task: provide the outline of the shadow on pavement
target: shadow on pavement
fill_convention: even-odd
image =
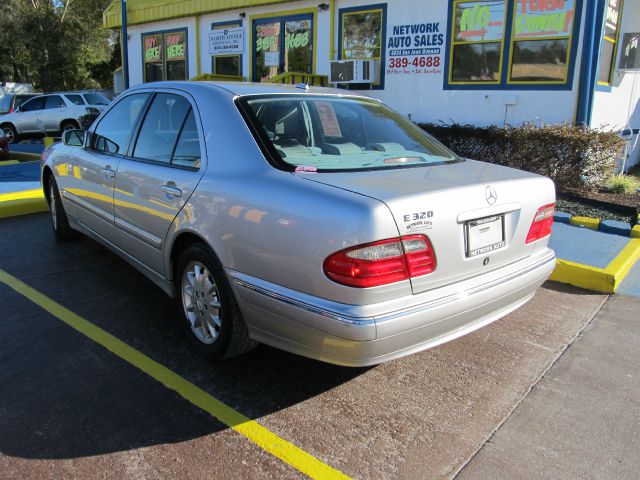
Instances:
[[[6,312],[0,323],[0,417],[3,425],[0,437],[0,453],[27,458],[74,458],[132,449],[151,445],[180,442],[227,428],[173,392],[87,338],[4,285],[0,285],[0,304]],[[0,267],[46,295],[164,365],[248,417],[256,419],[306,400],[338,386],[364,373],[367,369],[344,368],[317,362],[261,345],[249,354],[221,362],[207,361],[192,351],[179,323],[175,304],[141,274],[95,242],[85,237],[73,242],[55,243],[47,214],[1,220],[0,226]]]

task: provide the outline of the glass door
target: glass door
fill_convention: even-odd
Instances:
[[[307,14],[300,15],[254,20],[253,25],[254,34],[253,57],[253,81],[265,82],[283,72],[292,72],[313,73],[313,14]]]

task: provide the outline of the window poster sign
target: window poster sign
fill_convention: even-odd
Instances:
[[[442,56],[445,36],[442,22],[422,22],[424,23],[395,25],[391,27],[391,33],[387,40],[387,48],[388,64],[386,68],[386,74],[397,75],[426,74],[442,74]]]
[[[619,21],[620,6],[621,0],[608,0],[605,21],[605,35],[611,38],[615,38],[617,35]]]
[[[160,34],[143,36],[144,55],[144,59],[145,63],[154,62],[162,62],[162,38]]]
[[[462,2],[456,3],[455,18],[454,42],[477,41],[501,41],[503,37],[505,24],[506,2],[489,2],[485,0]]]
[[[640,70],[640,32],[636,32],[634,33],[624,33],[621,46],[621,51],[619,64],[619,68],[625,70]]]
[[[218,29],[209,33],[209,54],[216,55],[243,54],[244,49],[244,27],[234,27],[230,28]]]
[[[165,34],[165,39],[166,57],[167,61],[176,60],[186,60],[186,36],[185,32],[176,32],[174,33],[169,33]]]
[[[534,39],[537,37],[566,37],[571,35],[575,5],[575,0],[517,0],[514,24],[515,39]]]
[[[264,65],[267,67],[278,67],[280,62],[280,52],[278,51],[271,51],[267,52],[264,52]]]

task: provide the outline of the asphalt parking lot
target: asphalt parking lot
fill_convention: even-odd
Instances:
[[[242,357],[216,363],[204,360],[191,350],[179,323],[173,302],[134,269],[90,239],[55,243],[46,213],[0,220],[0,413],[0,477],[11,478],[302,478],[304,473],[321,478],[436,478],[456,476],[473,457],[473,468],[491,479],[491,471],[506,469],[498,460],[481,470],[479,451],[510,417],[534,386],[602,308],[608,297],[548,282],[529,304],[500,321],[453,342],[401,360],[371,368],[353,369],[323,364],[263,346]],[[84,334],[64,321],[88,321]],[[296,449],[288,453],[277,449],[279,439]],[[87,337],[93,329],[102,329],[112,336]]]

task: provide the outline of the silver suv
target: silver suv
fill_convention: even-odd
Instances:
[[[40,95],[25,102],[12,113],[2,116],[0,120],[0,126],[9,143],[13,143],[22,138],[41,136],[43,133],[54,134],[68,130],[77,129],[81,126],[81,118],[85,115],[96,111],[102,111],[110,102],[109,98],[97,93],[71,92],[63,92],[59,93]]]

